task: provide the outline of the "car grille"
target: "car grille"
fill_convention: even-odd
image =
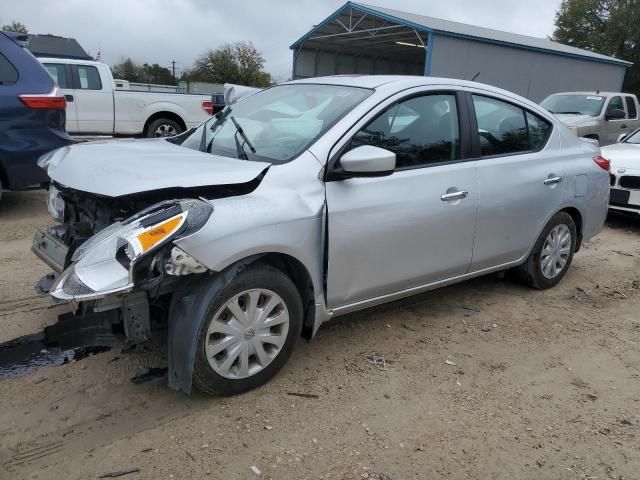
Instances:
[[[640,176],[622,176],[620,179],[619,183],[620,187],[630,189],[640,189]]]
[[[616,176],[612,174],[610,174],[610,186],[614,186],[616,181]]]

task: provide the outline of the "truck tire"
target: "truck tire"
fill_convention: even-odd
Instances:
[[[147,128],[146,133],[147,138],[153,138],[172,137],[177,135],[183,132],[183,128],[181,127],[179,123],[174,120],[166,118],[158,118],[149,124]]]
[[[209,304],[205,318],[202,319],[197,341],[193,373],[193,385],[202,392],[213,395],[233,395],[256,388],[271,379],[284,365],[291,355],[301,332],[303,320],[302,302],[296,286],[285,273],[268,265],[254,264],[241,272],[212,298],[203,298],[198,300]]]
[[[524,283],[535,289],[547,289],[556,285],[563,278],[571,264],[576,247],[577,231],[573,218],[567,212],[558,212],[549,222],[543,230],[525,263],[515,269],[516,277]]]

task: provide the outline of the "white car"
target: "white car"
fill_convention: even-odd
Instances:
[[[640,128],[626,136],[621,137],[620,141],[616,144],[602,148],[602,155],[610,161],[611,167],[610,186],[611,184],[609,209],[613,210],[634,213],[640,213]]]
[[[67,59],[47,58],[39,59],[62,90],[66,99],[66,131],[73,135],[109,135],[159,137],[167,137],[174,136],[198,125],[209,118],[213,110],[212,96],[174,93],[143,92],[117,89],[109,66],[100,62]]]

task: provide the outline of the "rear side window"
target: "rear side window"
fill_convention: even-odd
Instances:
[[[19,76],[17,70],[9,60],[0,52],[0,85],[6,85],[13,84],[17,81]]]
[[[529,141],[524,110],[508,103],[491,98],[473,95],[473,101],[476,114],[481,151],[482,156],[489,156],[523,152],[529,150]]]
[[[78,66],[77,69],[79,80],[79,88],[87,90],[101,90],[102,86],[99,73],[97,68],[92,66]]]
[[[453,161],[460,159],[460,139],[457,109],[455,96],[450,94],[431,94],[412,98],[396,103],[388,108],[354,136],[349,148],[365,145],[371,145],[386,149],[396,154],[396,165],[397,169],[412,168]]]
[[[44,65],[50,75],[60,88],[72,88],[67,78],[65,66],[66,65],[45,63]]]
[[[628,96],[627,98],[626,96],[626,101],[628,114],[628,118],[631,119],[636,119],[638,115],[636,106],[635,101],[633,97]]]
[[[489,156],[513,154],[539,150],[545,145],[552,129],[552,124],[546,120],[534,114],[509,103],[483,96],[473,95],[473,100],[478,126],[478,134],[482,156]]]
[[[542,148],[546,143],[552,128],[551,124],[547,121],[529,112],[526,112],[526,116],[528,129],[529,147],[530,150],[537,150]]]

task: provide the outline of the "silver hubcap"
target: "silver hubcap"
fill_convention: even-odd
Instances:
[[[541,270],[544,276],[548,279],[552,279],[556,277],[562,272],[566,265],[571,251],[571,232],[565,223],[553,228],[547,237],[544,243],[541,255]]]
[[[156,129],[154,133],[155,138],[156,137],[169,137],[177,135],[178,133],[176,129],[173,125],[167,124],[160,124]]]
[[[231,379],[240,379],[249,377],[261,371],[275,359],[283,347],[287,336],[289,325],[289,314],[286,304],[276,293],[266,289],[251,289],[243,292],[228,300],[215,314],[208,328],[205,340],[205,352],[210,365],[215,372],[223,377]]]

